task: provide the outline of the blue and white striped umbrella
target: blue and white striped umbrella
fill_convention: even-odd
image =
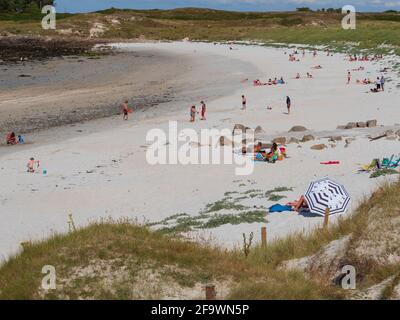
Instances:
[[[320,180],[312,182],[309,187],[305,195],[306,200],[311,212],[320,215],[324,215],[327,208],[331,209],[330,210],[330,214],[332,215],[341,213],[345,213],[348,209],[351,198],[344,186],[335,182],[328,178],[325,178]]]

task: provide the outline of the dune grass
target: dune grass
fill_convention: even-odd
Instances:
[[[385,290],[384,297],[390,297],[398,280],[400,272],[400,264],[380,264],[370,259],[364,259],[355,253],[354,248],[369,235],[368,227],[378,213],[380,219],[397,218],[400,214],[400,182],[382,185],[369,199],[365,199],[351,216],[338,222],[327,229],[317,229],[306,234],[298,233],[285,238],[271,242],[265,247],[254,245],[250,248],[250,253],[246,258],[241,248],[226,250],[215,247],[210,244],[200,244],[166,235],[162,232],[154,231],[127,220],[117,221],[103,221],[64,235],[54,235],[49,239],[25,245],[23,251],[0,266],[0,299],[61,299],[65,298],[132,299],[136,297],[134,293],[135,287],[128,287],[127,283],[134,285],[138,280],[141,271],[145,269],[158,274],[161,282],[173,279],[179,286],[190,287],[200,284],[228,281],[230,289],[226,299],[342,299],[347,297],[347,292],[338,287],[314,277],[306,277],[300,272],[283,270],[280,266],[283,261],[312,255],[330,242],[346,235],[352,235],[346,258],[354,266],[361,277],[360,288],[380,282],[392,274],[396,277]],[[41,270],[44,265],[53,265],[62,284],[56,290],[44,293],[39,289],[42,277]],[[111,270],[124,270],[124,279],[112,278],[105,281],[95,268],[85,275],[77,276],[88,266],[101,265],[109,262]],[[186,218],[187,214],[178,214],[175,218]],[[160,298],[151,295],[146,298]]]
[[[186,8],[175,10],[122,10],[112,9],[88,14],[58,15],[57,29],[71,29],[78,34],[85,37],[89,35],[89,31],[95,22],[104,24],[107,29],[102,37],[110,39],[129,39],[142,38],[158,40],[180,40],[187,37],[193,40],[210,41],[244,41],[253,40],[269,44],[273,42],[289,44],[297,43],[311,46],[320,45],[327,45],[333,50],[352,52],[366,49],[373,52],[384,53],[393,51],[399,54],[400,40],[400,15],[396,13],[367,14],[363,13],[358,14],[357,30],[342,30],[341,25],[342,15],[335,13],[309,12],[233,12],[203,9]],[[0,33],[5,31],[15,34],[40,34],[50,36],[58,36],[57,31],[41,30],[40,25],[41,17],[36,12],[34,16],[24,15],[15,16],[7,14],[0,14]],[[111,24],[111,19],[118,19],[121,24]]]

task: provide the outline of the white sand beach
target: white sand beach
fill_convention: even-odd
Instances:
[[[305,59],[299,54],[300,62],[289,62],[288,55],[293,49],[272,48],[250,45],[229,45],[207,43],[173,42],[169,43],[151,43],[115,44],[118,49],[147,52],[154,50],[171,55],[175,54],[205,61],[214,57],[223,69],[203,68],[200,63],[196,67],[196,76],[191,72],[185,81],[190,81],[190,89],[185,91],[191,99],[166,102],[151,109],[133,113],[128,121],[123,121],[120,115],[28,134],[26,139],[35,143],[20,146],[0,148],[0,260],[19,250],[21,242],[42,239],[54,232],[68,232],[68,214],[72,213],[76,226],[83,226],[98,219],[128,217],[143,222],[157,222],[180,213],[196,216],[209,204],[224,199],[226,192],[237,192],[236,196],[250,194],[251,190],[268,191],[280,186],[292,189],[282,193],[286,198],[276,201],[255,197],[242,198],[239,203],[247,207],[265,210],[267,221],[267,236],[269,241],[296,231],[306,231],[321,224],[324,217],[303,215],[292,212],[268,214],[268,208],[275,203],[285,203],[296,199],[304,193],[311,181],[328,176],[345,186],[352,197],[351,209],[387,179],[397,179],[397,175],[371,179],[367,173],[358,173],[359,163],[366,164],[375,158],[382,158],[400,154],[400,137],[369,141],[368,135],[392,130],[396,133],[400,128],[400,114],[398,102],[400,97],[399,76],[390,69],[384,75],[387,80],[384,92],[370,93],[371,85],[357,85],[354,80],[368,78],[372,80],[383,74],[378,70],[391,66],[395,57],[385,57],[382,61],[366,62],[349,62],[347,56],[340,54],[329,56],[321,50],[315,59],[308,50]],[[232,130],[235,124],[242,124],[251,128],[262,127],[265,132],[257,137],[265,143],[277,137],[295,137],[300,139],[306,134],[314,135],[315,141],[286,144],[288,158],[273,164],[261,162],[255,164],[254,172],[248,176],[236,176],[234,165],[150,165],[146,160],[146,151],[150,143],[146,141],[147,131],[157,128],[168,131],[168,121],[177,121],[180,128]],[[257,241],[262,223],[244,223],[237,225],[226,224],[218,227],[190,233],[189,236],[210,239],[216,244],[226,247],[239,246],[242,241],[242,233],[254,232]],[[207,103],[207,121],[189,122],[189,106],[195,104],[199,110],[201,99]],[[337,129],[338,125],[377,119],[378,126],[371,128]],[[283,85],[253,87],[253,79],[264,81],[283,77],[287,83]],[[40,160],[40,170],[33,174],[26,173],[26,164],[30,157]],[[352,83],[347,85],[347,71],[364,66],[364,71],[352,71]],[[307,127],[307,132],[288,132],[295,124]],[[292,100],[291,114],[287,116],[285,103],[287,94]],[[247,96],[247,110],[241,110],[241,94]],[[323,143],[328,147],[323,150],[312,150],[310,146]],[[335,143],[328,141],[330,136],[342,136],[342,140]],[[320,165],[327,161],[340,161],[339,165]],[[313,79],[307,79],[306,72],[313,74]],[[311,69],[316,65],[323,66],[321,70]],[[294,79],[297,73],[301,74],[301,79]],[[219,213],[229,213],[233,211],[223,210]],[[157,81],[157,71],[152,76]],[[123,101],[114,100],[116,105]],[[227,85],[223,86],[225,76]]]

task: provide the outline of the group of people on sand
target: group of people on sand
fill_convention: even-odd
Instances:
[[[206,117],[205,117],[207,109],[206,105],[204,101],[202,101],[200,102],[201,106],[200,115],[200,120],[206,120]],[[192,105],[190,109],[190,122],[195,122],[196,120],[196,114],[199,114],[199,112],[197,112],[196,107],[195,105]]]
[[[377,77],[376,81],[375,82],[375,87],[370,89],[372,93],[373,92],[377,92],[384,91],[385,83],[386,81],[383,75],[381,77]]]
[[[294,62],[300,62],[300,59],[296,58],[295,54],[289,54],[289,61]]]
[[[270,163],[274,163],[277,161],[282,161],[286,155],[286,149],[282,147],[278,147],[277,143],[273,143],[272,147],[269,149],[262,148],[264,147],[260,141],[258,144],[254,146],[254,161],[261,161]],[[247,153],[247,149],[244,145],[242,149],[242,154],[246,154]]]
[[[270,78],[267,83],[263,83],[258,79],[254,80],[253,82],[254,86],[272,85],[284,84],[286,83],[282,77],[279,79],[278,80],[275,76],[274,80],[273,80]]]
[[[349,61],[351,62],[362,61],[366,62],[369,61],[375,61],[383,59],[383,55],[381,54],[376,54],[371,58],[370,59],[368,55],[364,55],[360,57],[359,57],[356,55],[351,55],[350,53],[349,57]]]
[[[313,75],[310,73],[308,71],[306,75],[308,79],[313,79]],[[297,73],[295,79],[301,79],[301,77],[300,73]]]
[[[9,145],[24,144],[25,142],[25,141],[22,135],[20,135],[16,136],[15,132],[10,132],[6,137],[6,144]]]

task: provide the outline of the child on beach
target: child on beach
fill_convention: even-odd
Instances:
[[[196,108],[197,107],[193,105],[190,109],[190,122],[195,122]]]
[[[203,100],[202,102],[201,100],[201,120],[206,120],[205,116],[206,112],[206,105]]]
[[[242,97],[242,110],[246,110],[247,106],[247,101],[245,96],[243,94]]]
[[[125,100],[123,104],[122,105],[123,116],[123,120],[128,120],[128,115],[129,111],[128,100]]]
[[[27,164],[27,172],[32,173],[36,172],[35,171],[35,167],[34,169],[35,163],[37,164],[37,168],[41,167],[40,166],[40,164],[39,160],[37,161],[32,157],[31,157]]]
[[[289,115],[290,114],[291,104],[291,100],[289,96],[287,96],[286,99],[287,108],[288,112],[287,114]]]

